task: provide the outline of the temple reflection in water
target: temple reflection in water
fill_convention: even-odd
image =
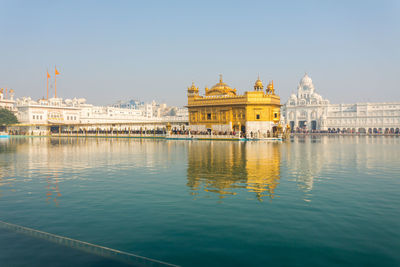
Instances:
[[[242,189],[255,193],[256,196],[261,202],[265,196],[273,198],[280,179],[280,144],[276,143],[244,142],[211,142],[207,143],[201,142],[191,142],[188,146],[188,164],[187,177],[188,181],[187,185],[191,188],[193,195],[200,195],[201,191],[217,193],[221,199],[229,195],[235,195]]]
[[[167,184],[186,196],[190,192],[196,197],[215,196],[222,198],[238,194],[229,198],[233,200],[249,196],[253,199],[272,199],[278,195],[283,199],[297,196],[295,190],[302,192],[300,196],[304,201],[312,201],[320,185],[337,174],[350,158],[353,163],[352,168],[358,172],[377,173],[382,167],[382,162],[392,162],[398,159],[387,152],[387,148],[399,144],[397,138],[355,137],[320,137],[316,138],[304,137],[295,138],[282,143],[254,142],[156,140],[138,139],[52,138],[36,137],[34,138],[12,138],[0,141],[0,200],[23,192],[29,196],[36,186],[41,189],[35,193],[41,196],[40,200],[52,205],[64,205],[72,191],[70,184],[90,186],[101,185],[104,181],[109,185],[116,185],[123,182],[128,184],[146,182],[146,186],[158,186]],[[380,157],[374,157],[378,152]]]

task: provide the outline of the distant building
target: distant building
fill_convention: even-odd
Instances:
[[[116,102],[118,103],[113,104],[112,107],[120,108],[133,109],[140,109],[143,105],[144,107],[144,102],[136,100],[130,99],[132,100],[125,101],[121,101],[123,100]]]
[[[14,128],[21,132],[25,133],[41,135],[47,134],[51,129],[52,126],[62,127],[60,125],[72,124],[76,124],[80,122],[80,112],[79,101],[77,100],[71,102],[67,101],[65,102],[60,98],[40,99],[39,101],[35,101],[29,97],[25,97],[16,100],[16,106],[18,111],[16,116],[21,124]]]
[[[171,116],[174,117],[188,118],[188,113],[187,108],[182,108],[174,106],[168,106],[164,103],[157,103],[154,99],[151,103],[147,103],[135,100],[128,100],[126,101],[120,101],[110,106],[114,107],[123,108],[135,109],[141,111],[143,115],[148,118],[158,118]]]
[[[9,92],[9,97],[10,98],[6,99],[6,93],[2,87],[0,90],[0,108],[8,109],[9,110],[14,112],[15,114],[16,110],[14,98],[14,92],[11,88]]]
[[[374,103],[338,104],[330,104],[330,102],[315,92],[315,89],[311,78],[306,73],[298,85],[297,90],[297,94],[292,94],[284,106],[282,106],[282,119],[285,124],[289,124],[292,130],[296,131],[301,130],[331,131],[338,132],[338,131],[350,133],[354,132],[367,133],[399,133],[400,123],[400,102]]]
[[[144,104],[142,109],[130,108],[121,108],[114,106],[95,106],[91,104],[87,104],[84,98],[65,99],[59,98],[42,99],[35,101],[28,97],[24,97],[16,100],[17,117],[20,123],[18,126],[11,127],[12,129],[24,134],[45,135],[50,132],[54,132],[70,130],[77,130],[116,129],[136,129],[145,128],[144,124],[149,128],[161,127],[168,122],[187,123],[187,117],[168,116],[160,117],[153,116],[153,104]]]
[[[205,131],[209,130],[225,132],[236,131],[240,131],[248,136],[253,135],[263,136],[276,130],[280,120],[280,97],[275,93],[272,81],[268,86],[265,92],[262,82],[258,79],[254,86],[254,90],[246,92],[242,95],[238,95],[236,91],[223,82],[221,76],[219,82],[210,89],[205,88],[205,96],[200,96],[198,87],[193,84],[189,87],[187,92],[188,96],[189,124],[192,131]]]

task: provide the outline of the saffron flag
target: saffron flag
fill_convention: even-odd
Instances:
[[[56,68],[55,69],[55,75],[59,75],[60,74]]]
[[[47,71],[47,78],[50,78],[50,75]]]

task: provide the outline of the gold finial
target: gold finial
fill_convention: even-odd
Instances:
[[[188,86],[188,91],[191,92],[197,92],[198,91],[198,87],[196,87],[194,81],[193,81],[191,86],[189,88]]]
[[[218,75],[220,76],[220,83],[222,83],[223,82],[222,75],[223,74]]]

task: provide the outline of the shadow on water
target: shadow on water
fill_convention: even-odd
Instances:
[[[101,246],[77,240],[44,232],[29,228],[5,222],[0,221],[0,228],[10,230],[16,233],[21,234],[51,242],[60,245],[79,250],[80,251],[98,256],[108,260],[112,260],[107,264],[117,265],[142,266],[178,266],[172,264],[148,258],[125,252]],[[53,249],[51,253],[54,253]]]

